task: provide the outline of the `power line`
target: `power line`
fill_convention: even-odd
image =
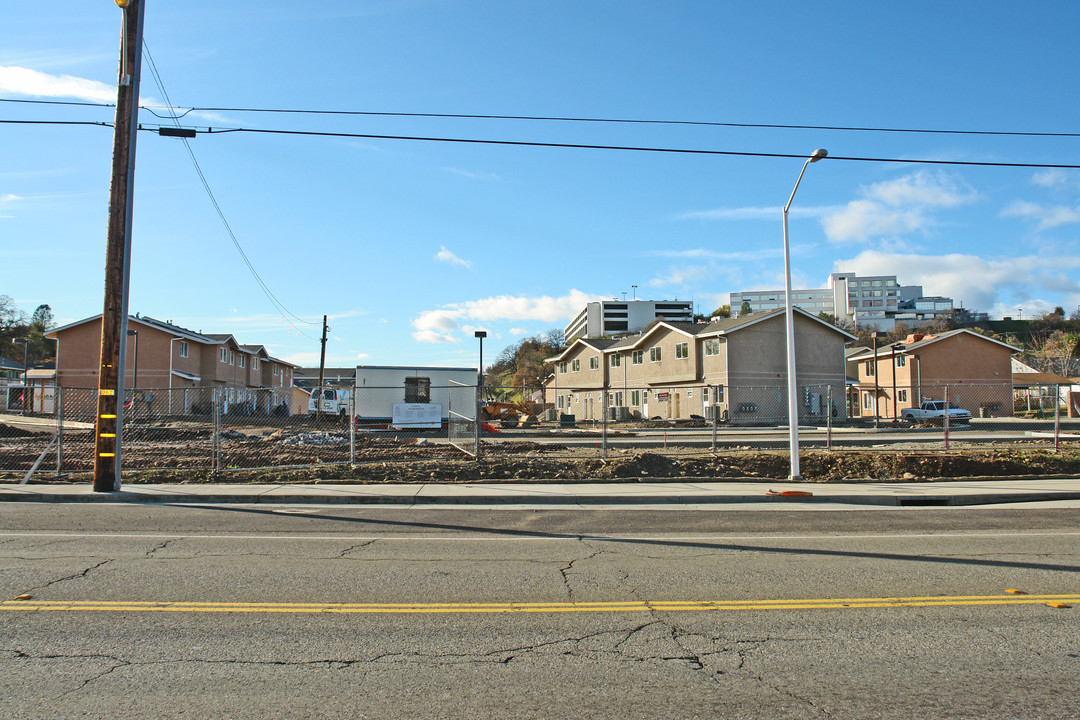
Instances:
[[[796,159],[805,159],[806,153],[758,152],[646,146],[630,146],[484,139],[429,136],[419,136],[254,128],[209,128],[199,129],[191,126],[191,130],[204,134],[248,133],[259,134],[393,140],[549,148],[601,150],[720,156]],[[930,165],[1046,169],[1080,169],[1080,164],[948,160],[830,155],[828,159],[834,161],[869,162],[902,164],[926,164]],[[0,123],[13,123],[54,125],[99,125],[111,128],[111,123],[49,121],[30,121],[0,120]],[[157,125],[140,125],[140,130],[157,132]]]
[[[175,107],[139,106],[158,117],[172,119],[182,118],[193,112],[221,112],[373,117],[531,121],[611,124],[666,125],[755,129],[776,129],[863,132],[1021,137],[1080,137],[1080,132],[1011,131],[889,127],[732,122],[560,116],[406,112],[236,107],[210,107],[194,106],[177,113]],[[110,107],[108,103],[6,99],[0,98],[1,102]],[[167,110],[168,114],[158,114],[155,110]]]
[[[280,302],[261,277],[243,249],[222,210],[198,162],[187,138],[181,138],[201,182],[226,231],[248,269],[272,304],[285,316],[289,316],[302,323],[313,325],[316,323],[304,320],[293,313]],[[156,85],[168,103],[172,104],[148,47],[144,40],[143,49]],[[293,328],[310,339],[316,340],[294,325]],[[174,117],[173,122],[176,128],[180,128],[178,118]]]
[[[209,128],[202,132],[210,134],[231,133],[250,133],[283,135],[395,140],[550,148],[581,149],[723,156],[805,159],[806,153],[780,153],[678,148],[647,146],[628,146],[483,139],[350,133],[337,132],[246,128],[235,128],[217,129]],[[916,164],[1053,169],[1080,169],[1079,164],[1056,164],[1034,163],[890,158],[829,155],[829,161],[847,161]]]

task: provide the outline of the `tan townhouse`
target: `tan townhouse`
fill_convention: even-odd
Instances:
[[[713,418],[748,424],[777,422],[786,420],[786,342],[784,310],[780,309],[706,323],[658,322],[639,335],[619,339],[603,338],[578,338],[553,359],[555,373],[549,387],[558,411],[586,421],[601,419],[606,408],[610,419],[647,418],[674,419]],[[831,397],[834,416],[846,416],[844,397],[845,374],[844,345],[855,337],[795,307],[796,361],[798,385],[801,389],[800,418],[824,418]]]
[[[1013,395],[1011,357],[1020,349],[964,328],[938,335],[914,333],[901,342],[865,351],[848,358],[858,364],[859,417],[900,419],[905,408],[917,407],[924,401],[944,399],[948,387],[949,401],[972,413],[973,417],[997,417],[1013,415]]]
[[[125,387],[134,397],[135,414],[178,414],[207,411],[210,400],[209,388],[220,388],[219,398],[224,412],[265,414],[289,406],[292,401],[292,376],[295,365],[271,356],[264,346],[240,344],[232,335],[204,334],[148,317],[136,315],[128,318],[127,354],[125,361]],[[53,330],[47,336],[57,340],[56,385],[65,388],[97,389],[100,357],[101,316],[97,315]]]

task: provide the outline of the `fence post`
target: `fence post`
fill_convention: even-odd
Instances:
[[[607,459],[608,425],[608,398],[607,385],[606,381],[601,392],[602,400],[601,404],[602,412],[601,458]]]
[[[63,449],[63,407],[64,387],[56,387],[56,394],[57,433],[57,448],[56,473],[59,477],[62,471]]]
[[[944,388],[944,414],[943,418],[944,438],[944,450],[948,451],[949,447],[950,414],[949,388],[946,384]]]
[[[717,401],[717,393],[715,388],[711,388],[705,392],[712,392],[712,398],[713,402],[710,406],[712,413],[712,426],[711,451],[714,456],[717,452],[717,443],[718,427],[719,407]]]
[[[350,464],[355,464],[356,427],[356,399],[357,389],[354,385],[353,391],[350,395],[348,406],[349,406],[349,414],[348,418],[349,428],[349,460]]]
[[[475,417],[476,424],[475,429],[475,462],[480,463],[481,447],[482,421],[482,382],[481,377],[478,373],[478,380],[476,388]]]
[[[221,439],[222,425],[222,412],[219,388],[212,388],[211,392],[212,420],[212,473],[220,472]]]
[[[826,386],[826,401],[825,410],[827,421],[827,451],[832,452],[832,387],[831,383]]]
[[[1055,414],[1054,445],[1055,452],[1059,450],[1060,430],[1060,400],[1061,396],[1060,383],[1055,386],[1055,402],[1054,400]]]

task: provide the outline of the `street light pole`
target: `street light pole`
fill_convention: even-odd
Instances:
[[[481,449],[482,421],[483,390],[484,386],[483,363],[483,339],[487,336],[487,332],[482,330],[476,330],[473,335],[479,340],[479,359],[477,383],[476,412],[476,445],[475,452],[476,460],[480,461]]]
[[[810,156],[804,163],[787,204],[783,207],[783,226],[785,281],[787,371],[788,416],[789,422],[790,481],[802,481],[799,464],[798,409],[793,308],[791,293],[791,277],[788,226],[788,213],[804,173],[808,165],[829,155],[825,149],[820,148],[813,151]]]
[[[129,328],[126,332],[127,336],[134,336],[133,364],[132,401],[132,419],[134,420],[138,403],[137,398],[137,380],[138,358],[138,330]]]

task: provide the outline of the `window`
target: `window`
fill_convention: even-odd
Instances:
[[[429,377],[407,377],[405,380],[405,403],[430,403],[430,388],[431,382]]]
[[[275,365],[273,366],[272,367],[272,374],[276,377],[279,373],[279,367]]]
[[[714,401],[718,403],[723,403],[725,400],[724,385],[720,384],[722,385],[717,385],[714,389]]]
[[[872,409],[872,401],[871,394],[867,392],[868,393],[863,393],[863,409],[868,410]]]
[[[557,397],[557,408],[561,410],[565,407],[564,401],[564,397],[560,395],[560,396]]]
[[[563,361],[558,363],[558,369],[559,373],[563,374],[567,374],[567,362]]]
[[[235,352],[231,351],[229,353],[229,364],[231,365],[235,365],[235,359],[236,357]]]
[[[896,403],[904,403],[908,401],[908,389],[901,389],[897,391]]]
[[[252,359],[252,370],[256,370],[256,372],[259,368],[259,359],[257,356],[253,356]]]
[[[688,399],[693,397],[693,389],[691,388],[687,388],[686,392],[686,396]]]
[[[632,390],[630,393],[630,407],[641,407],[641,390]]]
[[[227,361],[227,352],[225,348],[219,348],[219,361],[223,363]]]
[[[571,361],[571,372],[578,372],[580,369],[580,359],[575,359]]]
[[[614,368],[621,367],[621,355],[617,353],[613,353],[610,357],[609,362],[610,367]]]
[[[901,368],[906,367],[906,363],[907,357],[904,355],[898,355],[895,359],[895,363],[897,368]]]
[[[246,364],[246,356],[242,354],[239,357],[239,367],[241,368],[245,368]]]
[[[718,338],[707,338],[704,342],[704,352],[705,356],[716,356],[720,354],[720,342]]]
[[[875,376],[875,368],[876,364],[875,360],[867,360],[865,363],[865,371],[866,375],[871,377]]]
[[[591,356],[589,359],[589,366],[590,370],[595,370],[599,369],[600,365],[599,360],[599,356]]]
[[[681,343],[677,343],[675,347],[675,354],[677,359],[686,359],[689,357],[688,348],[688,342],[683,342]]]
[[[622,391],[616,391],[613,395],[613,405],[616,407],[623,407],[624,405],[623,400],[624,396]]]
[[[662,358],[661,347],[659,346],[653,346],[650,350],[650,362],[660,362]]]
[[[636,350],[632,352],[632,365],[639,365],[643,364],[643,350]]]

